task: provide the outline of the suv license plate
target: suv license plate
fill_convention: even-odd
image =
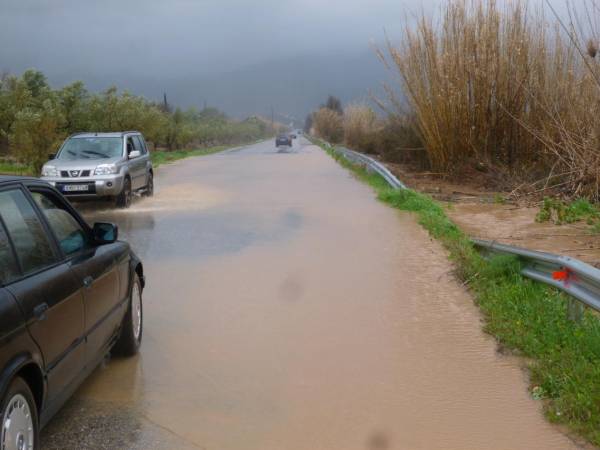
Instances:
[[[66,185],[64,186],[63,186],[62,190],[66,192],[73,192],[86,191],[90,190],[88,185]]]

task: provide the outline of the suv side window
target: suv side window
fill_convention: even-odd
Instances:
[[[7,235],[4,227],[0,220],[0,285],[8,283],[19,276],[19,270]]]
[[[0,215],[14,246],[24,274],[28,274],[53,264],[56,260],[50,241],[31,203],[20,189],[14,189],[0,192]]]
[[[63,205],[50,194],[43,192],[31,192],[32,196],[39,207],[42,211],[50,227],[54,233],[61,249],[65,255],[71,255],[80,251],[88,247],[90,239],[88,235],[76,219],[68,211],[64,209]]]
[[[128,137],[127,138],[127,145],[126,143],[127,150],[127,154],[135,150],[139,150],[136,145],[132,137],[130,136]]]
[[[147,150],[143,137],[140,135],[136,135],[135,137],[134,135],[134,140],[137,141],[137,149],[140,149],[142,155],[143,155],[147,154]]]

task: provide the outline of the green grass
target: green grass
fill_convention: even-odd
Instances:
[[[563,200],[547,197],[543,201],[541,208],[536,217],[536,222],[546,222],[551,221],[557,225],[568,224],[580,221],[584,221],[591,226],[593,232],[600,232],[600,210],[586,199],[578,199],[572,202],[568,203]]]
[[[10,161],[0,161],[0,174],[9,175],[32,175],[32,169],[25,165]]]
[[[155,151],[151,153],[152,162],[155,169],[161,165],[171,163],[178,160],[190,157],[207,155],[219,152],[232,147],[226,146],[216,146],[207,148],[190,150],[162,151]]]
[[[600,319],[588,310],[579,324],[567,319],[568,298],[558,290],[523,278],[520,274],[520,263],[515,257],[499,256],[486,260],[477,252],[467,235],[448,219],[441,205],[428,196],[409,190],[392,190],[381,177],[352,164],[328,148],[322,147],[335,159],[355,173],[357,177],[375,189],[379,200],[394,208],[414,213],[422,226],[446,248],[454,264],[456,276],[468,285],[485,318],[485,331],[496,338],[500,346],[522,356],[530,371],[530,391],[533,398],[542,402],[546,416],[550,421],[567,426],[573,433],[583,436],[595,445],[600,445]],[[581,203],[574,207],[579,211],[587,211],[587,207]]]

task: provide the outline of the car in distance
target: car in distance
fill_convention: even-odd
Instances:
[[[277,136],[276,141],[276,147],[283,146],[292,146],[292,140],[290,136],[286,134],[281,134]]]
[[[42,169],[42,179],[53,185],[65,196],[82,199],[107,198],[114,199],[118,207],[126,208],[130,206],[133,193],[137,191],[151,197],[154,191],[153,168],[148,149],[141,133],[133,131],[111,133],[81,133],[73,135],[66,139],[56,155],[49,155],[51,160],[45,163]]]
[[[55,188],[39,179],[18,177],[0,177],[0,360],[0,449],[39,449],[39,431],[110,351],[126,356],[136,354],[142,342],[142,296],[144,277],[142,264],[127,244],[118,240],[118,227],[107,223],[97,223],[90,227]]]

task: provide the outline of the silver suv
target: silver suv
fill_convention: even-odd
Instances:
[[[147,196],[152,196],[154,191],[153,170],[149,152],[142,134],[135,131],[96,133],[78,133],[67,138],[56,155],[50,155],[50,160],[42,167],[42,179],[52,184],[63,194],[71,198],[112,198],[119,207],[126,208],[130,206],[133,193],[138,191]]]

